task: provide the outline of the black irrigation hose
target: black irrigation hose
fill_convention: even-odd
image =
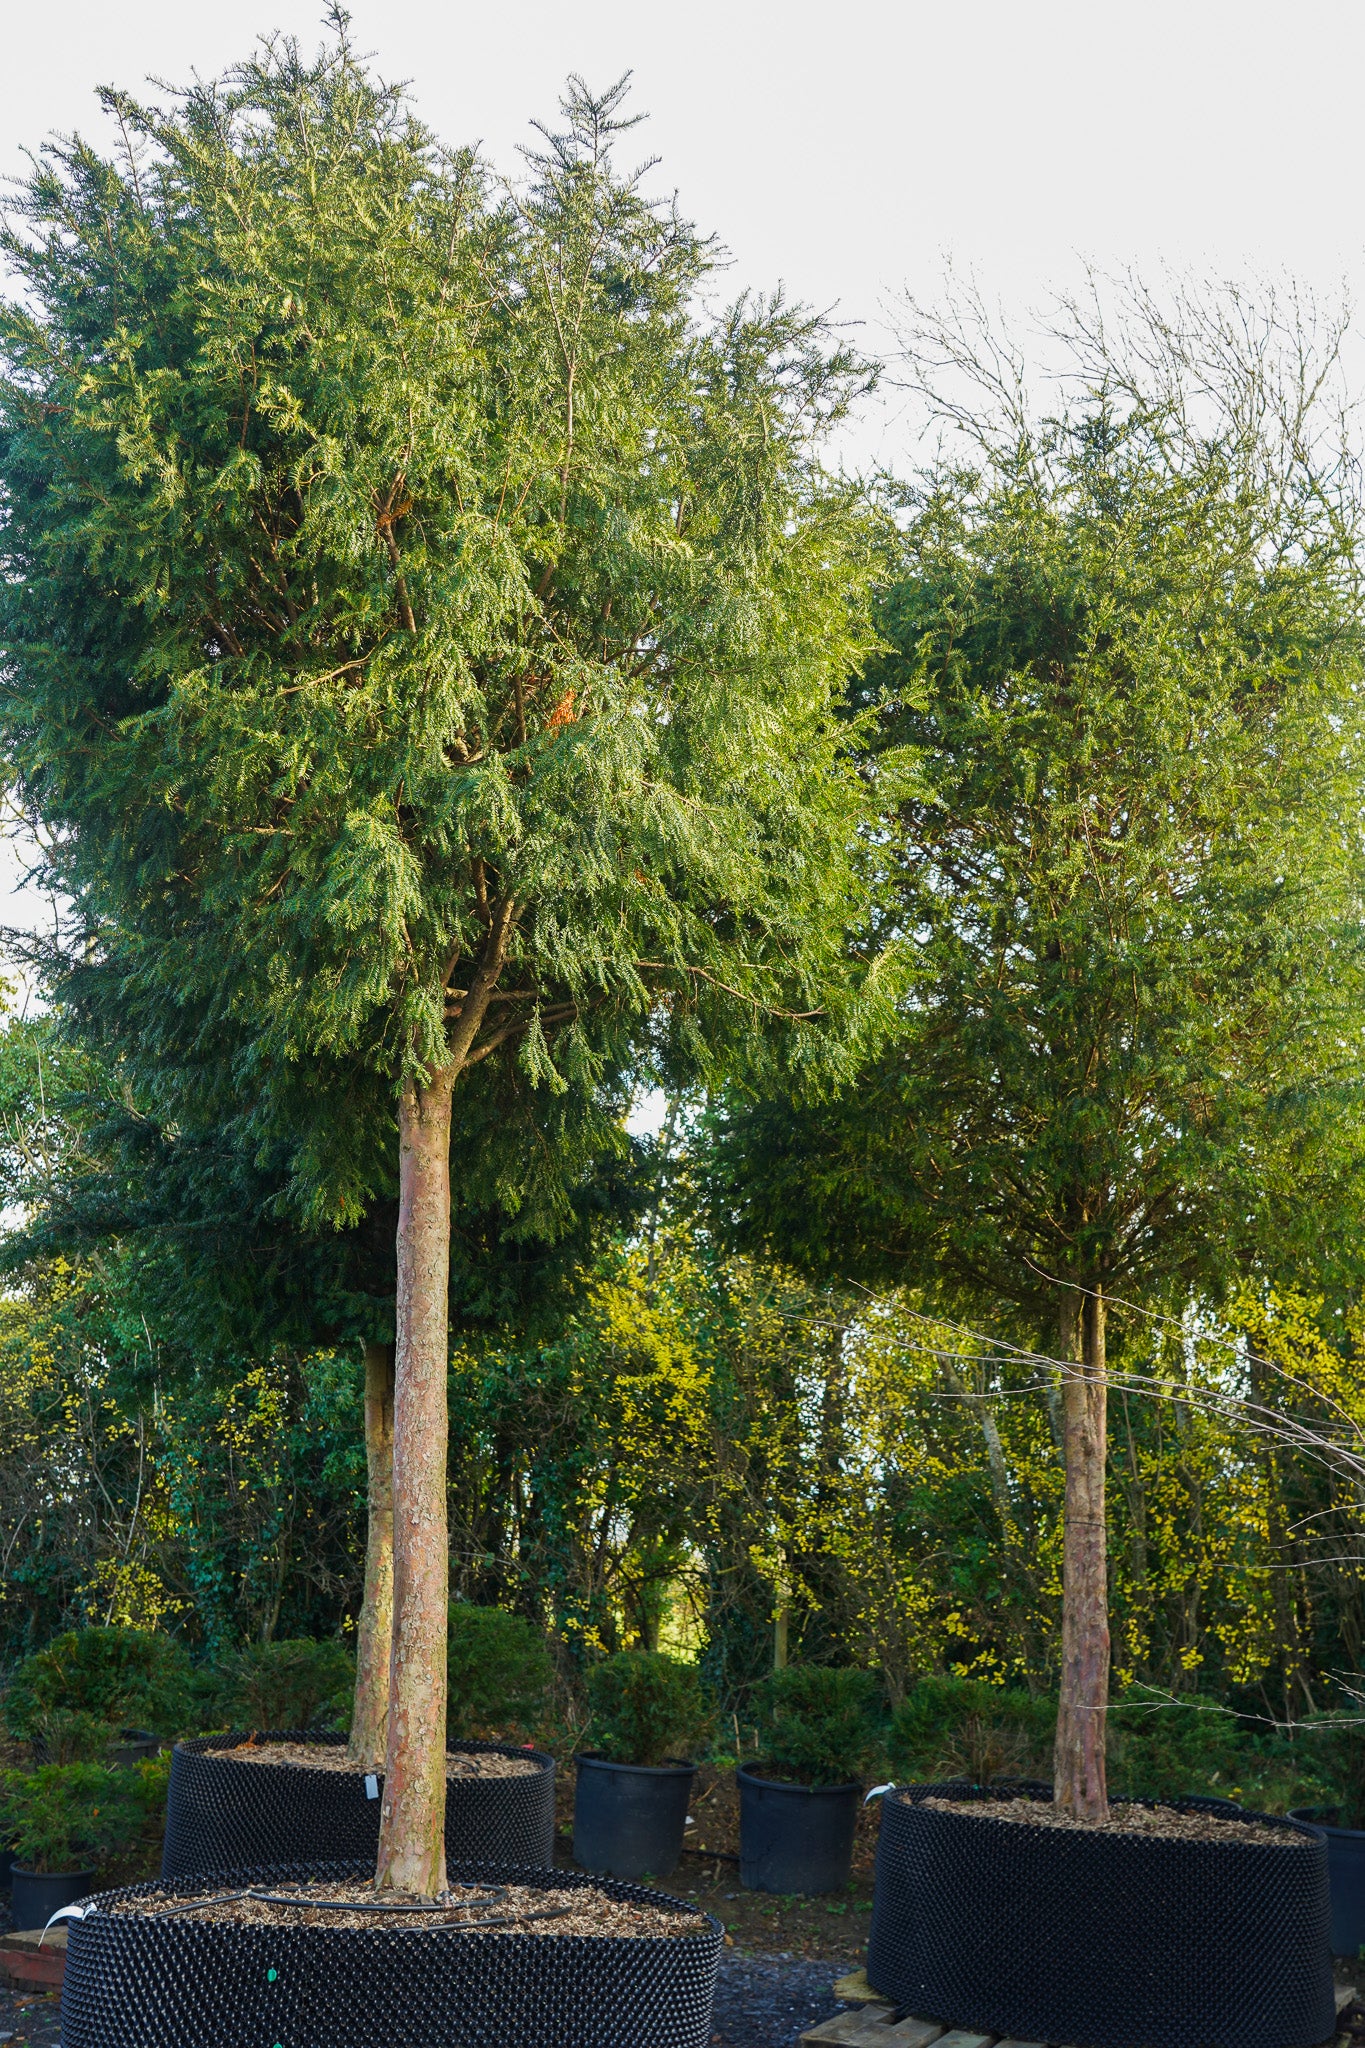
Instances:
[[[246,1899],[298,1908],[401,1915],[461,1912],[505,1903],[507,1888],[503,1886],[466,1900],[367,1903],[353,1900],[302,1898],[296,1894],[276,1894],[253,1888],[228,1894],[181,1902],[146,1916],[150,1918],[170,1917],[210,1906],[220,1906]],[[509,1912],[464,1922],[447,1922],[421,1931],[458,1932],[473,1928],[512,1925],[568,1915],[573,1908],[567,1905],[533,1911]],[[459,1889],[478,1890],[472,1883]]]
[[[367,1903],[359,1901],[301,1897],[296,1894],[276,1894],[254,1889],[239,1895],[264,1902],[303,1908],[389,1914],[417,1914],[468,1910],[474,1907],[502,1904],[506,1897],[506,1887],[498,1887],[475,1898],[462,1901],[449,1899],[428,1901]],[[471,1886],[461,1888],[478,1889]]]

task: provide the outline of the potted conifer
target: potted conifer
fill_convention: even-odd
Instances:
[[[675,1868],[681,1854],[695,1766],[687,1756],[708,1725],[708,1716],[694,1665],[659,1653],[629,1650],[606,1658],[589,1672],[588,1691],[592,1712],[588,1733],[594,1747],[577,1755],[574,1816],[574,1857],[580,1865],[618,1877],[665,1876]]]
[[[918,367],[932,384],[936,346],[981,394],[953,407],[976,459],[927,488],[887,617],[902,650],[888,665],[878,745],[919,744],[928,798],[888,816],[886,882],[914,921],[924,977],[888,1074],[848,1096],[853,1115],[885,1118],[855,1151],[877,1259],[899,1240],[915,1278],[931,1256],[948,1282],[1006,1299],[1041,1352],[1065,1470],[1053,1793],[946,1785],[903,1789],[884,1798],[867,1974],[888,1997],[971,2030],[1110,2048],[1305,2048],[1333,2031],[1325,1848],[1304,1825],[1186,1803],[1110,1802],[1106,1740],[1111,1672],[1106,1506],[1110,1317],[1143,1357],[1147,1305],[1184,1303],[1232,1282],[1248,1216],[1328,1214],[1341,1184],[1319,1138],[1335,1129],[1339,1018],[1359,1007],[1350,846],[1363,736],[1357,673],[1335,650],[1357,634],[1360,513],[1317,468],[1320,441],[1249,398],[1280,376],[1301,378],[1307,355],[1272,366],[1276,342],[1212,345],[1237,323],[1190,305],[1175,327],[1145,301],[1121,344],[1068,313],[1059,340],[1081,365],[1067,405],[1043,415],[1002,390],[995,336],[974,356],[959,309],[926,336]],[[1023,1544],[1038,1525],[994,1445],[989,1453],[1004,1542]],[[1124,1399],[1169,1392],[1129,1367]],[[1269,1401],[1262,1385],[1247,1423],[1264,1427]],[[1295,1143],[1285,1144],[1285,1101],[1293,1100]]]
[[[817,1893],[838,1889],[850,1879],[853,1841],[866,1770],[876,1741],[872,1711],[878,1688],[871,1674],[855,1669],[793,1664],[773,1673],[759,1691],[762,1759],[738,1769],[741,1820],[740,1875],[744,1887],[779,1893]]]
[[[392,1619],[370,1668],[389,1671],[377,1850],[361,1901],[337,1902],[338,1867],[293,1866],[329,1925],[265,1926],[258,1906],[152,1890],[100,1902],[72,1927],[63,2000],[70,2048],[183,2040],[185,2011],[214,2038],[363,2034],[379,2048],[411,2039],[411,1999],[469,2034],[543,2047],[549,2010],[583,2043],[706,2042],[718,1937],[705,1923],[578,1873],[556,1940],[500,1920],[393,1942],[393,1925],[457,1912],[445,1851],[449,1554],[446,1518],[452,1169],[510,1212],[562,1216],[587,1131],[617,1133],[615,1103],[645,1043],[678,1074],[719,1080],[818,1014],[813,1060],[838,1041],[853,967],[841,931],[865,800],[838,700],[866,647],[875,523],[858,491],[822,471],[813,443],[863,385],[868,371],[811,316],[767,299],[713,318],[700,295],[710,244],[614,164],[624,85],[596,98],[577,82],[513,196],[470,153],[447,154],[350,50],[340,7],[333,41],[312,64],[283,43],[160,110],[117,100],[129,159],[95,165],[86,145],[55,143],[8,215],[6,250],[24,295],[0,323],[0,488],[6,504],[1,725],[13,787],[43,817],[79,938],[68,964],[134,1091],[183,1128],[208,1131],[229,1102],[245,1139],[288,1157],[287,1201],[325,1227],[358,1219],[396,1189]],[[519,1891],[564,1892],[565,1878],[540,1870]],[[503,1114],[515,1092],[533,1126]]]
[[[30,1770],[9,1770],[0,1782],[0,1825],[12,1846],[11,1911],[15,1928],[43,1927],[53,1913],[90,1893],[100,1864],[136,1860],[154,1840],[165,1795],[165,1768],[145,1763],[128,1768],[92,1762],[47,1763]]]

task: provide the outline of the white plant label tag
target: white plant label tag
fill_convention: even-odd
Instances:
[[[367,1773],[365,1777],[365,1784],[366,1796],[368,1800],[376,1800],[379,1796],[379,1786],[377,1774]]]

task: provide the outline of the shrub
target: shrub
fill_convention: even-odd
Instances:
[[[554,1672],[542,1632],[531,1621],[501,1609],[455,1601],[449,1606],[447,1731],[451,1740],[470,1737],[480,1730],[503,1730],[511,1724],[530,1729],[543,1706]]]
[[[863,1777],[877,1748],[875,1708],[879,1687],[873,1675],[858,1669],[795,1664],[773,1673],[756,1689],[760,1714],[761,1762],[779,1777],[804,1785],[821,1786],[845,1783]]]
[[[902,1778],[925,1780],[960,1777],[982,1784],[1013,1777],[1050,1778],[1056,1699],[1031,1695],[1024,1689],[997,1686],[977,1679],[932,1674],[917,1681],[893,1714],[887,1745],[892,1770]]]
[[[87,1858],[98,1864],[112,1860],[125,1861],[151,1848],[161,1829],[170,1760],[160,1758],[126,1769],[88,1762],[42,1765],[31,1771],[8,1770],[0,1780],[0,1821],[18,1864],[41,1873],[77,1869]]]
[[[220,1702],[226,1718],[234,1727],[281,1731],[348,1726],[354,1683],[354,1660],[348,1648],[337,1639],[312,1640],[304,1638],[248,1646],[220,1667]]]
[[[20,1739],[45,1739],[44,1722],[56,1715],[79,1715],[98,1721],[115,1734],[124,1727],[142,1727],[161,1737],[181,1734],[192,1718],[189,1659],[182,1646],[164,1634],[130,1628],[94,1627],[63,1634],[19,1664],[2,1703],[7,1732]]]
[[[32,1735],[35,1756],[45,1763],[64,1764],[83,1762],[107,1763],[111,1741],[117,1740],[119,1731],[94,1715],[85,1712],[54,1709],[39,1713],[35,1718]]]
[[[594,1748],[612,1762],[656,1767],[689,1755],[708,1730],[709,1718],[695,1665],[658,1653],[628,1650],[609,1657],[591,1669],[586,1683],[592,1712],[588,1733]]]
[[[1295,1760],[1301,1784],[1290,1803],[1321,1806],[1328,1824],[1365,1830],[1365,1731],[1358,1712],[1299,1729],[1295,1738]]]

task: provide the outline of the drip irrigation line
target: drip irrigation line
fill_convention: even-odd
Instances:
[[[299,1909],[402,1916],[475,1912],[479,1908],[506,1904],[507,1887],[500,1886],[468,1899],[443,1899],[402,1902],[370,1902],[329,1898],[300,1897],[297,1893],[275,1893],[256,1888],[180,1902],[146,1916],[157,1919],[248,1900]],[[463,1921],[447,1920],[431,1927],[401,1931],[458,1932],[481,1928],[517,1925],[569,1915],[574,1909],[569,1903],[551,1907],[517,1912],[513,1910]],[[478,1890],[473,1884],[462,1889]]]

